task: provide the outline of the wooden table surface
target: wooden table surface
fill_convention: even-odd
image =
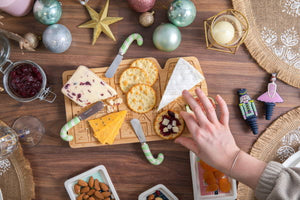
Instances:
[[[155,24],[148,28],[141,27],[138,23],[138,14],[128,8],[126,1],[111,0],[109,10],[109,16],[123,16],[124,20],[110,26],[118,41],[114,42],[102,34],[96,44],[92,47],[92,29],[77,29],[78,25],[90,19],[86,9],[75,0],[70,1],[62,0],[63,14],[59,23],[68,27],[72,33],[73,41],[69,50],[61,54],[53,54],[40,44],[36,52],[20,51],[16,42],[11,41],[11,61],[32,60],[42,66],[47,74],[49,85],[57,95],[56,101],[52,104],[37,100],[30,103],[21,103],[14,100],[4,93],[0,93],[0,119],[10,125],[19,117],[25,115],[32,115],[38,117],[43,123],[47,132],[38,146],[24,149],[25,155],[31,163],[36,185],[36,200],[58,200],[69,199],[63,184],[65,180],[98,165],[105,165],[121,200],[136,200],[138,195],[152,186],[161,183],[168,187],[180,199],[193,200],[193,192],[188,150],[170,141],[150,142],[151,149],[155,155],[160,152],[164,153],[166,158],[163,164],[159,166],[150,165],[143,155],[139,143],[88,148],[72,149],[59,136],[60,129],[65,123],[65,115],[64,98],[60,91],[62,84],[62,71],[74,69],[81,64],[91,67],[98,67],[110,65],[124,39],[133,32],[139,32],[144,38],[144,46],[132,45],[124,58],[153,57],[157,58],[162,67],[168,58],[183,56],[196,56],[199,60],[205,75],[210,96],[222,95],[229,105],[231,122],[230,126],[237,143],[243,150],[248,152],[258,136],[253,135],[241,117],[238,105],[237,88],[247,88],[251,97],[256,98],[265,90],[270,77],[251,57],[244,45],[239,49],[236,55],[227,54],[206,49],[203,24],[203,20],[225,9],[233,7],[230,0],[224,0],[194,1],[198,11],[196,20],[190,26],[180,29],[182,36],[181,46],[173,52],[162,52],[156,49],[152,42],[152,34],[155,27],[164,22],[168,22],[166,13],[170,0],[158,0],[155,7]],[[1,27],[20,34],[31,32],[42,34],[46,27],[35,20],[32,13],[24,17],[18,18],[3,14],[5,18]],[[284,98],[285,102],[276,106],[273,119],[294,108],[299,106],[299,90],[277,80],[280,95]],[[273,122],[264,120],[262,103],[257,103],[259,114],[259,133],[263,131]],[[105,0],[91,0],[89,4],[98,11],[104,4]]]

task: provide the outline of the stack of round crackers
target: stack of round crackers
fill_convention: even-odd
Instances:
[[[140,113],[144,113],[148,112],[153,109],[156,104],[156,92],[151,86],[155,83],[158,78],[158,68],[156,64],[151,60],[146,58],[142,58],[134,61],[130,66],[130,67],[123,72],[120,77],[120,87],[123,92],[126,93],[128,107],[135,112]]]

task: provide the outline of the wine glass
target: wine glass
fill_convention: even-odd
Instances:
[[[10,167],[10,163],[7,158],[17,149],[18,145],[18,139],[23,146],[32,147],[39,143],[45,131],[44,127],[40,121],[36,118],[32,116],[22,116],[16,120],[11,128],[1,123],[0,124],[0,175],[4,174]]]
[[[6,158],[9,156],[17,149],[18,143],[18,137],[14,130],[11,128],[0,124],[0,176],[2,176],[10,167],[10,161]]]
[[[19,137],[20,143],[21,141],[22,146],[31,147],[36,146],[40,141],[45,132],[45,129],[43,125],[40,120],[35,117],[31,116],[22,116],[15,121],[12,127],[14,129],[16,133]]]

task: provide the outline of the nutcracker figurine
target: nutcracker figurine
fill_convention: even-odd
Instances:
[[[241,89],[237,91],[239,92],[238,93],[240,100],[239,106],[244,119],[245,120],[246,120],[250,127],[254,135],[258,134],[258,129],[257,120],[257,112],[256,107],[253,100],[251,99],[247,93],[247,90],[245,89]]]
[[[270,83],[268,83],[268,91],[264,93],[260,96],[259,96],[257,100],[264,102],[266,110],[266,120],[270,120],[273,112],[274,106],[275,108],[275,103],[279,103],[283,102],[283,100],[277,92],[277,84],[275,83],[276,79],[276,73],[272,73],[272,76],[270,80]]]

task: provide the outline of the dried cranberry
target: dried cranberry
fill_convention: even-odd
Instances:
[[[157,196],[160,196],[161,192],[158,190],[156,190],[155,193]]]
[[[30,64],[25,63],[17,66],[10,72],[9,77],[9,86],[12,91],[17,95],[23,98],[29,98],[34,96],[41,90],[43,78],[41,73],[38,68]]]
[[[168,111],[168,115],[172,118],[175,118],[175,113],[171,111]]]
[[[70,85],[71,84],[66,84],[65,87],[65,89],[69,89],[68,88]]]

